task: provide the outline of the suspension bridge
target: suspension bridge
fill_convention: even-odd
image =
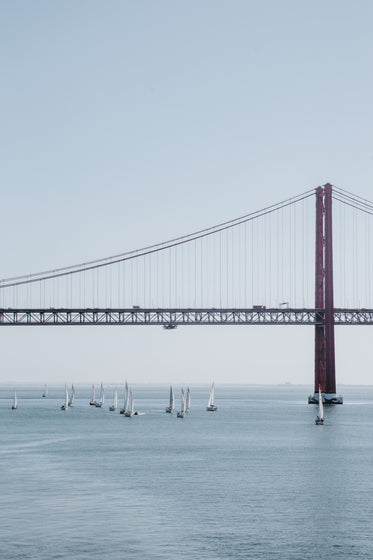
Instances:
[[[372,215],[373,203],[329,183],[262,209],[193,233],[139,249],[75,265],[0,280],[0,326],[87,326],[91,325],[158,326],[171,330],[179,326],[198,325],[312,325],[315,331],[315,393],[308,402],[317,402],[319,385],[326,403],[342,403],[342,398],[336,395],[334,325],[373,325],[372,285],[373,271]]]

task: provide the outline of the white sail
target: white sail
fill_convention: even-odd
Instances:
[[[113,403],[109,408],[110,411],[115,411],[117,409],[118,403],[118,396],[117,389],[115,388],[113,400]]]
[[[100,393],[100,398],[99,402],[94,401],[93,403],[91,402],[90,404],[94,404],[97,407],[101,408],[103,406],[104,402],[104,390],[103,385],[101,382]]]
[[[16,391],[14,391],[14,400],[13,402],[12,409],[17,409],[18,404],[17,395]]]
[[[44,388],[44,390],[42,396],[43,397],[47,397],[47,386],[45,383]]]
[[[124,413],[124,415],[128,417],[132,417],[134,414],[134,401],[133,397],[132,392],[133,391],[129,390],[127,401],[127,407]]]
[[[189,412],[190,408],[190,390],[188,386],[187,390],[185,402],[185,412]]]
[[[133,395],[131,390],[130,395],[130,413],[133,414],[134,412],[134,400]]]
[[[65,383],[65,402],[61,407],[62,410],[66,410],[67,411],[69,407],[69,396],[67,386]]]
[[[92,386],[91,391],[90,402],[91,404],[95,403],[95,388],[93,383]]]
[[[73,406],[75,398],[75,389],[74,385],[72,385],[68,401],[68,406]]]
[[[175,401],[174,396],[174,392],[172,386],[170,386],[170,401],[169,405],[171,410],[175,409],[174,408]]]
[[[183,388],[181,390],[181,407],[180,411],[177,412],[177,417],[180,418],[184,418],[184,417],[186,410],[186,401]]]
[[[126,380],[125,386],[124,403],[124,410],[126,411],[128,409],[129,403],[129,393],[128,384]]]
[[[210,394],[208,403],[208,407],[214,406],[214,384],[213,382]]]
[[[206,410],[209,411],[216,411],[217,409],[216,405],[215,404],[214,387],[214,383],[212,383],[208,404]]]
[[[174,409],[174,394],[172,386],[170,386],[169,403],[169,405],[165,410],[166,413],[172,413]]]
[[[324,415],[323,404],[321,390],[319,385],[319,409],[318,416],[321,421],[325,420],[324,419]]]

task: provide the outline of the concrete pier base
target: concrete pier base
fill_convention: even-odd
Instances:
[[[324,404],[343,404],[343,397],[334,393],[324,393],[326,394],[322,394],[323,405]],[[319,402],[319,394],[317,393],[312,394],[314,395],[309,395],[308,398],[308,404],[318,404]]]

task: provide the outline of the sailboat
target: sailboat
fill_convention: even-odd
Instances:
[[[17,409],[18,405],[18,403],[16,391],[14,391],[14,399],[11,409],[13,410]]]
[[[117,389],[115,389],[113,401],[113,403],[109,408],[110,411],[115,411],[117,409],[118,403],[118,398]]]
[[[67,411],[69,407],[68,403],[69,401],[69,397],[66,383],[65,385],[65,403],[61,406],[61,410],[65,410]]]
[[[45,383],[43,393],[42,392],[42,397],[47,397],[47,387]]]
[[[187,389],[185,403],[185,412],[189,413],[190,411],[190,391],[189,386]]]
[[[169,405],[165,410],[166,413],[173,413],[174,407],[174,393],[171,385],[170,387],[169,404]]]
[[[75,389],[74,385],[72,385],[71,390],[69,396],[68,402],[68,406],[71,407],[74,405],[75,395]]]
[[[181,388],[181,407],[180,411],[177,412],[177,417],[180,418],[184,418],[186,410],[186,401],[183,388],[182,390]]]
[[[324,414],[322,396],[320,386],[319,387],[319,405],[318,414],[315,420],[315,423],[318,425],[323,425],[324,423]]]
[[[135,414],[134,407],[134,401],[131,389],[129,392],[128,400],[128,404],[124,414],[127,417],[131,417]]]
[[[126,380],[125,385],[124,403],[124,405],[122,409],[120,409],[120,414],[124,414],[126,411],[128,407],[128,401],[129,395],[128,384]]]
[[[90,400],[89,404],[93,406],[97,405],[96,404],[95,395],[95,389],[94,384],[92,384]]]
[[[214,401],[214,384],[213,382],[209,398],[208,404],[206,410],[209,411],[215,411],[217,410],[217,406],[215,406]]]
[[[104,390],[103,385],[101,382],[100,393],[100,398],[99,402],[96,402],[95,405],[97,407],[102,407],[104,403]]]

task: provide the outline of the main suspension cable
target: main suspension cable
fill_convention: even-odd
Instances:
[[[249,221],[252,221],[286,207],[293,205],[314,195],[315,190],[313,189],[297,196],[267,207],[263,209],[217,225],[202,230],[161,243],[145,247],[141,249],[124,253],[114,256],[70,266],[27,275],[7,278],[0,280],[0,289],[15,286],[37,282],[74,274],[90,270],[97,269],[162,251],[206,237],[222,231],[231,229]]]

